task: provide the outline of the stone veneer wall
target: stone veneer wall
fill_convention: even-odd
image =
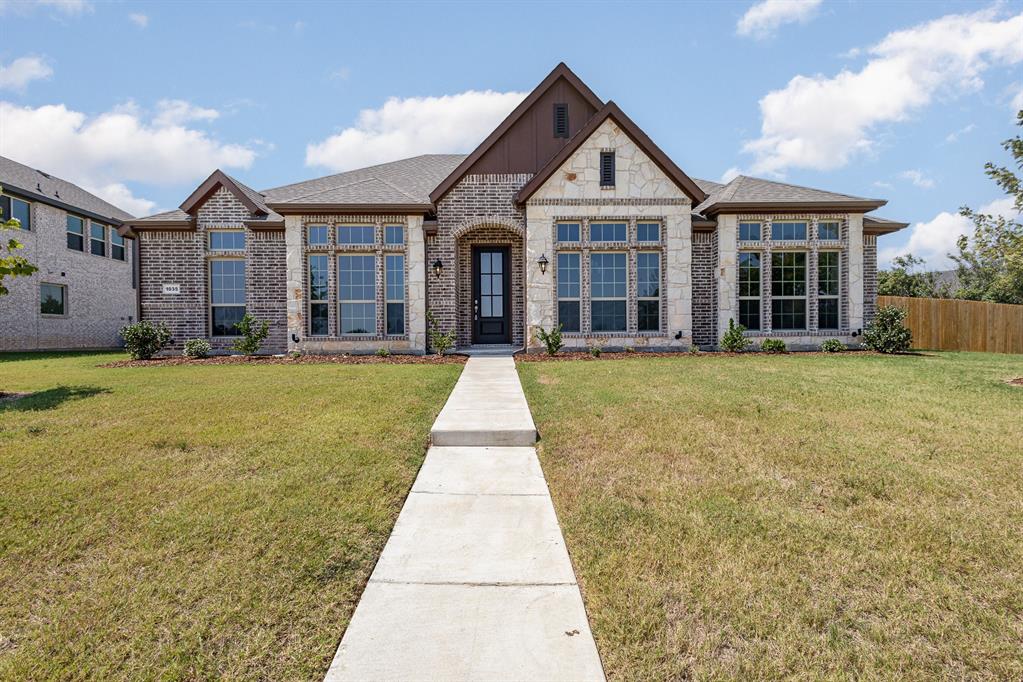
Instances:
[[[717,344],[716,318],[717,314],[717,290],[715,274],[717,259],[717,232],[698,232],[693,234],[693,255],[692,268],[693,290],[693,343],[702,346],[713,346]]]
[[[863,255],[864,271],[863,277],[864,299],[863,303],[864,309],[864,316],[863,323],[864,327],[872,321],[877,308],[878,282],[877,257],[877,235],[864,235]]]

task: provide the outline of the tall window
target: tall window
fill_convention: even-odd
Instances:
[[[589,224],[590,242],[614,242],[623,243],[627,241],[627,223],[623,222],[608,223],[600,222],[592,222]]]
[[[5,195],[0,195],[0,221],[5,221],[13,218],[19,221],[21,229],[27,231],[31,230],[31,204],[23,200],[13,197]]]
[[[375,243],[375,228],[371,225],[348,225],[337,227],[337,243],[340,245],[371,245]]]
[[[761,299],[761,254],[756,252],[740,252],[739,257],[738,286],[739,294],[739,324],[751,330],[757,330],[761,328],[760,321]]]
[[[818,253],[818,328],[825,330],[839,329],[840,254],[836,251],[826,251]]]
[[[309,334],[315,336],[320,336],[329,334],[329,301],[328,284],[329,280],[328,269],[328,255],[310,255],[309,260],[309,311],[310,323]]]
[[[655,243],[660,241],[660,223],[645,223],[641,222],[637,224],[637,242]]]
[[[125,238],[118,234],[117,230],[112,227],[110,232],[111,256],[114,259],[124,261],[126,257],[125,254]]]
[[[390,254],[385,256],[385,274],[386,294],[385,298],[386,314],[386,334],[391,335],[401,335],[405,333],[405,303],[404,296],[405,288],[404,255],[396,255]]]
[[[774,330],[806,330],[806,303],[807,287],[806,252],[777,252],[772,254],[772,326]]]
[[[592,253],[590,257],[591,279],[591,327],[593,332],[615,332],[626,331],[626,253]]]
[[[217,259],[210,261],[211,327],[213,336],[233,336],[238,334],[235,326],[245,314],[245,261],[240,259]]]
[[[244,251],[245,247],[245,234],[244,230],[218,230],[209,232],[209,242],[210,250],[215,251]]]
[[[807,240],[807,223],[804,221],[777,221],[772,223],[771,228],[771,239],[774,241],[786,241]]]
[[[106,226],[94,221],[90,223],[90,251],[93,255],[106,256]]]
[[[340,255],[338,259],[339,285],[340,331],[341,335],[356,334],[376,334],[375,271],[375,255]]]
[[[822,221],[818,223],[818,238],[821,240],[830,240],[837,241],[840,237],[840,223],[837,221]]]
[[[307,228],[307,242],[309,246],[328,246],[328,225],[309,225]]]
[[[557,257],[557,270],[558,320],[564,332],[577,332],[581,331],[580,312],[581,280],[579,253],[559,253]]]
[[[660,264],[661,256],[659,252],[639,252],[637,256],[637,315],[638,331],[660,331]]]
[[[761,230],[762,226],[760,222],[739,222],[739,239],[743,241],[759,241],[761,238]]]
[[[400,245],[404,244],[404,227],[400,225],[389,225],[384,227],[385,235],[385,244],[390,245]]]
[[[556,228],[557,234],[557,241],[563,243],[575,243],[580,241],[580,223],[558,223]]]
[[[40,287],[40,313],[44,315],[54,315],[63,316],[66,312],[66,286],[60,285],[43,283]]]
[[[604,151],[600,153],[600,187],[615,187],[615,155],[613,151]]]
[[[84,251],[84,243],[85,219],[76,216],[68,214],[66,218],[67,248],[79,251]]]

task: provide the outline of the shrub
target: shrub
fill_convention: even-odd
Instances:
[[[554,356],[564,346],[562,336],[562,327],[564,326],[559,324],[557,328],[548,332],[542,326],[537,328],[536,336],[545,347],[546,353],[550,356]]]
[[[625,350],[626,353],[635,353],[637,349],[633,346],[626,346],[624,350]]]
[[[184,345],[183,354],[188,357],[197,358],[204,358],[208,356],[212,349],[211,345],[207,340],[198,338],[187,340]]]
[[[601,347],[597,345],[589,346],[589,352],[593,357],[598,358],[600,357],[602,351]]]
[[[290,358],[296,360],[302,357],[302,353],[298,350],[294,350],[289,353]]]
[[[844,352],[846,348],[845,344],[841,341],[837,339],[828,339],[821,343],[820,349],[822,352],[831,353]]]
[[[242,319],[234,327],[241,336],[232,343],[232,349],[247,355],[253,355],[258,352],[263,342],[268,336],[269,323],[265,321],[260,321],[246,312]]]
[[[898,353],[907,351],[910,347],[912,339],[912,333],[904,324],[907,314],[905,310],[891,306],[885,306],[878,309],[872,322],[863,333],[863,345],[867,348],[883,353]]]
[[[120,335],[124,341],[126,349],[134,360],[150,359],[170,342],[171,338],[170,332],[166,325],[162,323],[155,325],[148,321],[142,321],[127,325],[120,330]]]
[[[438,356],[442,355],[454,346],[455,336],[455,331],[450,331],[445,333],[441,332],[439,325],[432,311],[433,310],[427,310],[427,320],[429,324],[429,338],[431,347],[435,350]]]
[[[380,357],[389,357],[391,354],[388,348],[384,347],[376,349],[375,354]]]
[[[700,347],[696,344],[694,343],[689,347],[688,352],[691,355],[697,355],[701,352]]]
[[[764,352],[771,353],[785,353],[787,349],[784,341],[780,339],[765,339],[760,347]]]
[[[728,329],[721,339],[721,348],[728,352],[743,352],[752,342],[743,335],[746,330],[744,326],[735,324],[734,320],[730,318]]]

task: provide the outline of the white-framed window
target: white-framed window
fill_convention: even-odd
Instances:
[[[371,335],[376,333],[376,316],[375,255],[338,255],[339,299],[339,316],[340,334],[345,335]]]
[[[559,243],[578,243],[580,240],[580,234],[581,227],[579,222],[558,222],[556,228],[556,238]]]
[[[740,241],[760,241],[762,233],[762,223],[754,221],[741,221],[738,228]]]
[[[245,313],[246,296],[245,283],[245,260],[238,258],[230,259],[212,259],[209,263],[210,285],[210,313],[211,335],[216,336],[238,336],[236,324],[241,321]]]
[[[660,231],[661,227],[660,223],[654,222],[637,222],[637,242],[644,243],[656,243],[660,242]]]
[[[65,316],[67,313],[67,287],[63,285],[47,283],[40,283],[40,314],[47,316]]]
[[[824,330],[837,330],[840,326],[840,253],[836,251],[820,251],[818,255],[818,328]]]
[[[209,247],[211,251],[245,251],[245,230],[211,230],[209,233]]]
[[[328,255],[322,254],[308,256],[309,274],[309,315],[310,319],[309,332],[310,336],[324,336],[329,334],[329,290]]]
[[[758,330],[762,327],[760,322],[761,300],[761,254],[757,252],[739,252],[738,284],[739,300],[739,316],[738,323],[750,330]]]
[[[637,289],[636,293],[637,315],[637,329],[641,332],[651,332],[660,331],[661,289],[661,252],[644,252],[637,252]]]
[[[824,241],[838,241],[840,238],[840,222],[828,220],[827,221],[818,221],[818,239]]]
[[[623,332],[627,330],[627,254],[623,252],[596,252],[590,254],[590,291],[591,297],[590,308],[591,328],[594,333],[607,332]]]
[[[107,226],[103,224],[94,221],[90,221],[90,253],[93,255],[102,256],[106,256],[106,242]]]
[[[66,219],[66,226],[67,248],[82,252],[85,244],[85,219],[71,214],[67,214]]]
[[[405,258],[403,254],[386,254],[384,258],[385,262],[385,329],[387,335],[403,335],[405,331]]]
[[[807,306],[807,253],[798,251],[782,251],[772,253],[771,273],[772,283],[772,330],[807,330],[806,310]]]
[[[590,242],[598,243],[602,242],[623,243],[627,241],[627,222],[590,222],[589,227],[589,234]]]
[[[8,195],[0,195],[0,220],[5,221],[9,219],[18,219],[21,229],[27,231],[31,231],[31,204],[27,201]]]
[[[328,231],[329,229],[327,225],[309,225],[307,228],[307,244],[310,246],[328,246]]]
[[[384,244],[390,246],[399,246],[405,244],[404,226],[400,225],[386,225],[384,228]]]
[[[122,261],[126,261],[125,238],[119,234],[115,228],[111,228],[110,233],[110,242],[111,258]]]
[[[771,237],[772,241],[805,241],[808,237],[808,223],[805,221],[773,221],[771,225]]]
[[[375,227],[372,225],[341,225],[337,227],[337,245],[373,245],[375,242]]]
[[[557,288],[558,321],[564,332],[581,332],[581,281],[580,252],[558,252],[556,270]]]

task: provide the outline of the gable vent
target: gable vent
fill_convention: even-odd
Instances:
[[[555,138],[569,138],[568,106],[566,103],[555,103],[553,111],[553,125]]]
[[[615,187],[615,155],[613,151],[602,151],[600,155],[600,187]]]

